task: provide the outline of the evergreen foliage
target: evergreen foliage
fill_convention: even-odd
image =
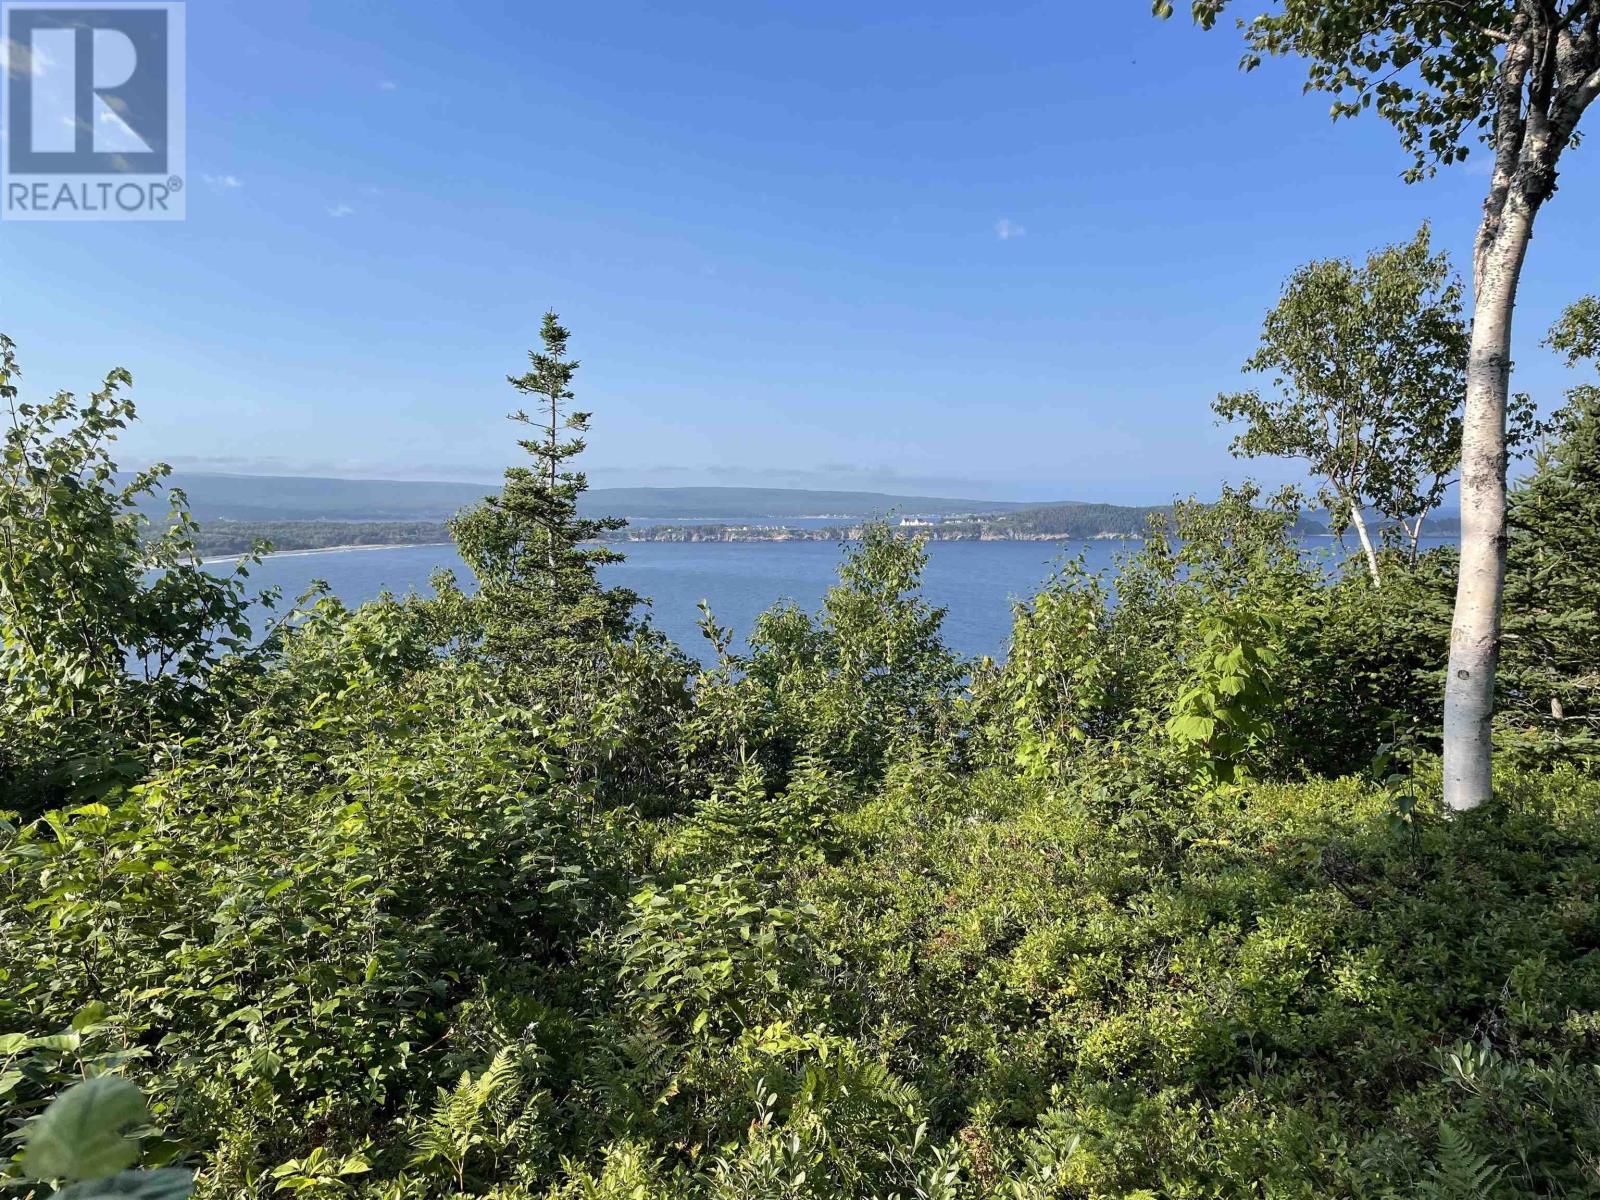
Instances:
[[[1548,442],[1537,451],[1532,473],[1512,490],[1510,497],[1506,622],[1501,662],[1501,736],[1525,756],[1576,755],[1592,762],[1600,753],[1600,386],[1590,383],[1569,390],[1566,406],[1553,417]],[[1600,365],[1600,299],[1589,297],[1568,309],[1547,340],[1572,366],[1584,361]]]
[[[501,491],[452,519],[449,527],[458,549],[479,583],[474,609],[486,653],[521,664],[569,662],[603,639],[624,636],[637,597],[623,589],[601,587],[595,568],[622,560],[617,552],[587,543],[626,524],[621,518],[579,516],[579,500],[587,488],[586,476],[569,465],[583,451],[591,413],[570,408],[578,362],[567,357],[569,334],[553,311],[545,313],[540,333],[543,350],[529,352],[530,371],[507,379],[515,389],[540,405],[533,415],[519,409],[509,418],[535,432],[518,442],[534,464],[508,467]]]

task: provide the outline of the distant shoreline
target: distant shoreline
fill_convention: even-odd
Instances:
[[[401,542],[397,543],[351,544],[272,551],[263,555],[263,560],[268,559],[369,550],[385,550],[450,546],[452,542]],[[204,564],[227,562],[236,562],[250,556],[250,551],[203,557],[200,561]]]
[[[640,544],[694,545],[719,544],[788,544],[849,539],[852,529],[825,529],[805,532],[799,536],[632,537],[595,540],[589,544],[623,548]],[[929,542],[1015,542],[1019,543],[1116,541],[1121,542],[1143,542],[1142,535],[1116,532],[1089,534],[1018,533],[1007,536],[988,535],[941,537],[928,527],[899,528],[894,530],[912,535],[929,535]],[[371,550],[378,551],[412,548],[439,548],[453,546],[449,541],[350,543],[270,551],[262,560]],[[201,564],[236,562],[248,557],[248,551],[202,556]],[[1321,539],[1336,540],[1335,535],[1320,531],[1308,531],[1297,535],[1303,540]],[[1448,531],[1426,537],[1450,539],[1459,535]],[[783,530],[791,535],[799,531]]]
[[[723,544],[761,544],[780,545],[834,540],[822,537],[723,537],[695,539],[636,538],[595,540],[587,544],[623,547],[644,544],[689,545]],[[451,542],[434,541],[335,545],[271,551],[261,556],[263,560],[335,553],[453,546]],[[1075,535],[1028,535],[1004,537],[931,538],[930,541],[989,542],[1012,542],[1141,541],[1140,536],[1119,534]],[[204,565],[239,561],[250,556],[248,550],[232,553],[204,556],[199,560]],[[924,529],[905,531],[909,533],[924,533]]]

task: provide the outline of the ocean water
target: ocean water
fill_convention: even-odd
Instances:
[[[625,586],[650,599],[649,619],[689,653],[704,658],[705,644],[696,625],[700,600],[707,600],[720,625],[732,627],[741,646],[757,615],[773,604],[791,600],[812,611],[835,578],[842,554],[840,546],[828,542],[644,543],[623,546],[627,561],[601,569],[606,583]],[[1010,631],[1012,605],[1032,596],[1050,579],[1061,560],[1082,555],[1090,570],[1113,572],[1117,557],[1138,551],[1138,542],[1100,540],[1063,542],[930,542],[923,594],[932,603],[947,609],[943,632],[948,646],[966,656],[1003,657]],[[347,604],[357,605],[385,592],[431,594],[427,579],[438,567],[451,567],[465,584],[472,576],[451,546],[415,546],[285,554],[269,558],[252,571],[252,588],[280,587],[287,602],[321,579]],[[1328,539],[1312,539],[1308,552],[1331,554]]]

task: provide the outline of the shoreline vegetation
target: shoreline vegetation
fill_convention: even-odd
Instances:
[[[329,553],[406,549],[451,545],[448,540],[437,541],[354,543],[279,550],[275,548],[263,554],[261,558],[290,558]],[[245,550],[213,554],[202,553],[201,564],[209,564],[238,561],[248,556],[250,552]]]
[[[980,541],[1143,540],[1151,517],[1170,514],[1170,506],[1147,507],[1065,503],[1004,513],[962,514],[945,517],[908,516],[888,519],[895,530],[933,541]],[[270,543],[274,556],[319,552],[449,544],[451,538],[445,521],[416,522],[297,520],[253,522],[219,520],[203,523],[196,535],[196,549],[206,561],[229,560],[249,553],[260,542]],[[828,525],[798,525],[779,520],[724,520],[639,524],[604,532],[596,540],[612,544],[650,542],[682,543],[835,542],[860,540],[873,517],[843,517]],[[1327,535],[1328,526],[1313,518],[1302,518],[1296,531],[1305,536]],[[1450,532],[1441,525],[1436,532]]]

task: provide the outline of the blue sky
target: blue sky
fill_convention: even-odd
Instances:
[[[1232,387],[1285,274],[1307,258],[1352,254],[1410,235],[1424,217],[1465,268],[1485,177],[1474,163],[1410,187],[1393,133],[1376,119],[1330,124],[1326,97],[1303,97],[1295,64],[1240,75],[1236,34],[1154,21],[1144,0],[1115,4],[586,4],[195,0],[189,6],[189,220],[180,224],[0,224],[0,327],[18,340],[28,389],[87,388],[113,364],[132,369],[143,420],[124,440],[124,463],[153,458],[220,469],[442,478],[488,478],[514,456],[505,373],[520,371],[543,309],[554,306],[573,330],[582,404],[597,411],[588,462],[594,484],[771,484],[1007,497],[1158,501],[1246,474],[1282,479],[1287,469],[1234,463],[1206,405]],[[1560,192],[1540,219],[1518,314],[1518,386],[1554,400],[1566,374],[1536,343],[1565,302],[1600,287],[1600,167],[1586,146],[1568,155]]]

